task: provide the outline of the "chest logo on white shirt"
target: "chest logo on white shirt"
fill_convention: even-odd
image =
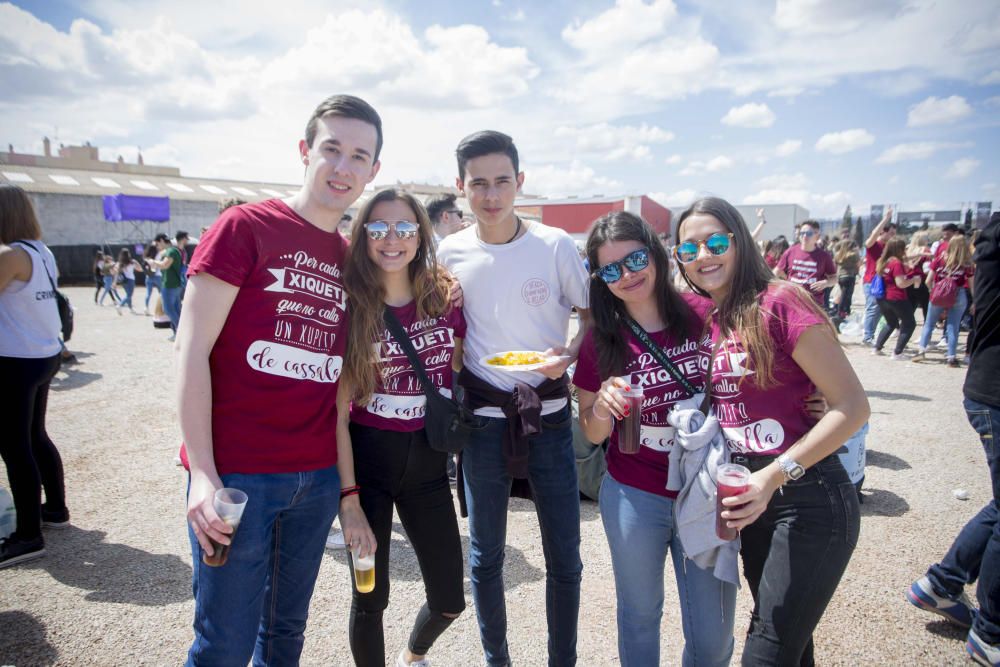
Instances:
[[[540,306],[545,304],[549,299],[551,295],[551,290],[547,282],[538,278],[530,278],[523,283],[521,290],[522,299],[528,306]]]

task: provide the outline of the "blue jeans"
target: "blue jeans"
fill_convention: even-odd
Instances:
[[[865,307],[863,321],[863,340],[866,342],[873,342],[876,327],[881,314],[877,299],[871,295],[871,282],[863,283],[863,292],[865,296]]]
[[[732,658],[736,586],[723,582],[685,558],[680,540],[673,526],[673,499],[653,494],[618,482],[609,475],[604,476],[599,496],[600,512],[611,551],[616,589],[619,656],[623,667],[660,665],[660,630],[664,598],[664,566],[669,548],[680,600],[682,624],[685,642],[682,662],[683,666],[706,665],[727,666]]]
[[[125,293],[125,298],[118,304],[121,306],[127,306],[130,310],[133,306],[132,299],[136,283],[135,279],[127,279],[122,283]]]
[[[165,287],[161,289],[161,299],[164,312],[170,320],[171,324],[171,328],[175,333],[178,326],[181,308],[181,287],[167,288]]]
[[[965,585],[978,580],[977,597],[980,609],[973,626],[978,636],[989,644],[1000,645],[1000,445],[995,441],[1000,432],[1000,407],[985,404],[966,398],[963,402],[969,421],[980,437],[984,450],[993,490],[993,499],[974,517],[962,529],[943,560],[929,569],[927,575],[937,594],[955,598],[961,594]]]
[[[934,327],[940,318],[942,312],[947,312],[945,333],[948,349],[947,356],[953,359],[956,355],[960,324],[968,302],[968,298],[964,289],[960,289],[957,294],[955,303],[951,308],[945,309],[930,302],[927,316],[924,322],[919,343],[919,350],[924,351],[929,343]]]
[[[117,303],[120,297],[118,295],[114,287],[114,276],[110,275],[102,276],[103,290],[99,300],[99,304],[103,305],[105,297],[110,295],[113,303]]]
[[[580,518],[579,495],[573,447],[570,410],[567,406],[557,412],[541,417],[542,431],[530,439],[529,478],[539,522],[546,568],[546,608],[549,666],[575,665],[582,565],[580,554]],[[471,586],[486,662],[491,666],[510,665],[503,577],[508,505],[511,483],[501,445],[507,419],[482,417],[482,438],[463,450],[462,462],[469,521],[470,546],[469,553]],[[522,612],[536,614],[535,609]]]
[[[154,274],[147,273],[145,277],[146,296],[145,299],[145,308],[148,312],[149,304],[153,288],[156,288],[162,294],[162,276]]]
[[[220,567],[209,567],[202,562],[202,548],[188,525],[193,561],[192,579],[195,602],[194,628],[195,638],[188,654],[187,665],[244,666],[252,659],[254,665],[297,665],[302,648],[310,601],[330,526],[338,511],[340,484],[336,466],[303,473],[262,474],[229,474],[220,476],[224,484],[247,492],[249,500],[235,535],[227,563]]]

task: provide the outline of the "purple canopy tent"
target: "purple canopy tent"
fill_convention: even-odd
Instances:
[[[157,197],[118,194],[103,196],[104,219],[110,223],[128,222],[132,227],[118,239],[112,240],[106,239],[105,244],[117,243],[142,244],[148,243],[155,235],[153,224],[170,221],[170,206],[169,197]]]

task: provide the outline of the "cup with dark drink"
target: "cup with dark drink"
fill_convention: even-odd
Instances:
[[[739,530],[727,526],[727,521],[721,517],[723,511],[737,509],[742,506],[725,506],[722,502],[724,498],[740,495],[749,489],[751,473],[749,469],[741,465],[728,463],[718,466],[716,478],[717,484],[717,502],[716,533],[720,539],[730,541],[736,538]]]
[[[362,557],[358,555],[360,547],[354,547],[351,551],[351,559],[354,572],[355,587],[359,593],[369,593],[373,591],[375,587],[375,554],[371,553],[366,556]]]
[[[229,534],[230,544],[221,544],[210,538],[214,554],[210,555],[203,551],[202,558],[204,564],[215,567],[224,565],[227,561],[231,546],[248,499],[247,493],[233,488],[221,488],[216,491],[213,501],[214,510],[225,523],[233,529]]]
[[[641,443],[641,414],[643,398],[643,386],[633,377],[628,389],[623,395],[628,409],[627,413],[618,424],[618,447],[620,452],[624,454],[635,454],[640,451]]]

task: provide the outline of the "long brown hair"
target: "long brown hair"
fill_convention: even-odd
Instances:
[[[711,215],[733,234],[733,248],[729,251],[736,253],[732,282],[724,299],[713,314],[719,325],[721,336],[728,336],[731,332],[741,344],[752,362],[756,376],[755,383],[761,389],[767,388],[774,384],[774,344],[763,317],[760,304],[762,295],[771,289],[789,293],[802,308],[824,316],[831,334],[835,335],[827,317],[812,298],[800,286],[776,278],[756,248],[749,230],[739,211],[728,202],[720,198],[706,197],[696,201],[680,215],[675,234],[675,243],[680,243],[680,230],[687,218],[695,214]],[[687,274],[683,264],[679,264],[682,275],[693,291],[706,297],[710,295],[696,286]]]
[[[853,255],[852,262],[861,260],[856,244],[853,240],[841,240],[835,247],[834,261],[839,267]]]
[[[885,267],[890,259],[896,258],[902,263],[904,258],[906,249],[906,243],[902,238],[895,237],[886,242],[882,253],[876,265],[876,273],[881,275]]]
[[[653,292],[659,316],[666,325],[666,330],[673,338],[681,340],[697,334],[692,311],[674,287],[671,280],[670,262],[666,250],[650,225],[634,214],[617,210],[598,219],[592,225],[586,241],[586,255],[590,267],[596,270],[599,266],[598,251],[606,242],[635,241],[642,243],[648,250],[655,273]],[[623,374],[627,360],[627,335],[623,319],[628,314],[621,300],[614,296],[603,279],[592,272],[590,281],[589,306],[594,321],[593,332],[601,378]]]
[[[0,243],[8,244],[18,240],[41,240],[42,234],[32,202],[25,191],[18,186],[10,184],[0,184]]]
[[[382,374],[382,364],[376,350],[376,345],[385,329],[383,315],[386,294],[379,269],[368,256],[368,238],[364,225],[370,221],[371,213],[377,204],[390,201],[401,201],[411,209],[417,221],[419,245],[415,256],[408,266],[408,276],[413,289],[418,319],[441,316],[449,307],[450,279],[439,270],[434,249],[430,221],[422,204],[409,193],[395,188],[388,188],[378,192],[363,206],[353,223],[350,249],[345,271],[345,287],[348,293],[351,322],[344,373],[353,390],[352,399],[361,404],[367,403],[376,387],[376,379]]]
[[[962,268],[966,268],[972,265],[972,255],[966,242],[964,235],[955,235],[949,242],[948,248],[945,253],[945,269],[948,271],[954,271]]]

